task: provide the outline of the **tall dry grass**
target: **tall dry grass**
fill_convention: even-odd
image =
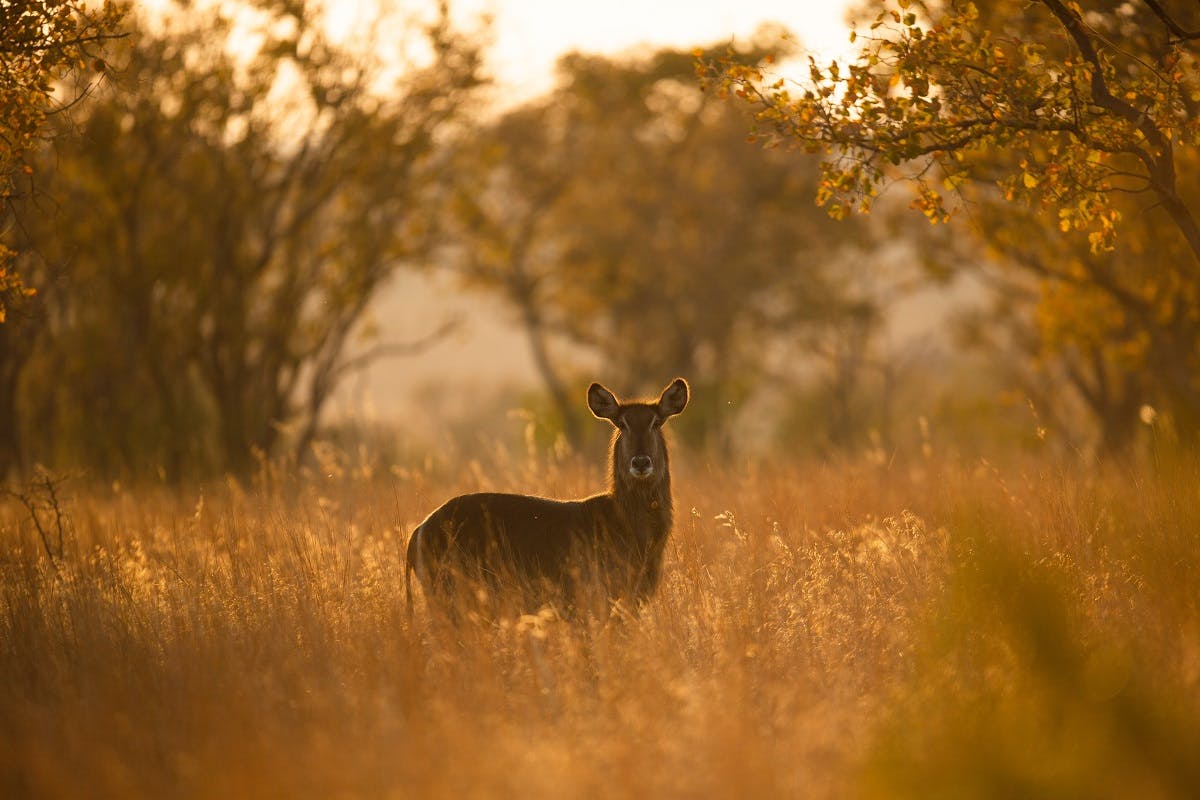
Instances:
[[[1080,469],[1036,461],[1006,466],[923,459],[913,465],[756,463],[709,469],[698,455],[676,455],[676,525],[659,594],[637,618],[570,625],[546,613],[444,626],[418,602],[410,627],[402,587],[407,532],[450,493],[483,488],[575,495],[594,489],[603,471],[569,462],[492,458],[457,471],[434,467],[378,474],[332,460],[319,473],[296,479],[267,469],[252,483],[181,489],[67,486],[65,542],[42,543],[27,509],[12,501],[0,507],[0,795],[15,797],[817,797],[976,796],[1185,797],[1200,791],[1200,472],[1194,459],[1138,468]]]

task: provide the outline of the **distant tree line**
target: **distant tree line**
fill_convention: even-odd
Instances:
[[[37,292],[29,314],[4,326],[0,471],[41,462],[86,465],[101,474],[159,472],[169,478],[245,470],[257,455],[303,457],[320,427],[322,409],[340,379],[363,362],[352,343],[378,290],[395,270],[438,265],[472,288],[504,297],[524,331],[567,440],[579,444],[574,386],[583,377],[557,355],[561,342],[592,351],[622,385],[679,374],[691,377],[708,408],[691,434],[719,429],[723,403],[746,398],[765,377],[790,370],[791,352],[776,345],[818,340],[836,325],[868,331],[879,322],[873,299],[851,291],[844,269],[867,256],[864,233],[830,227],[810,201],[817,177],[812,164],[758,151],[745,142],[747,115],[699,91],[691,52],[666,51],[633,60],[571,55],[560,64],[559,89],[497,116],[484,114],[482,41],[455,29],[444,6],[416,37],[426,60],[397,72],[378,43],[348,49],[330,41],[319,14],[301,4],[260,4],[254,53],[230,49],[231,20],[221,15],[178,13],[160,27],[129,19],[126,39],[110,51],[114,81],[59,122],[60,134],[37,162],[37,191],[16,202],[8,240],[20,254],[20,272]],[[751,46],[743,57],[764,60],[769,51]]]
[[[393,344],[361,345],[370,304],[397,269],[435,269],[450,273],[464,289],[499,296],[525,334],[555,423],[569,444],[583,440],[576,399],[587,379],[564,353],[586,352],[615,384],[635,389],[677,374],[690,378],[696,402],[681,436],[723,448],[739,415],[773,393],[777,428],[819,450],[888,446],[897,419],[975,408],[1004,387],[1019,391],[1075,445],[1128,452],[1151,407],[1182,431],[1200,417],[1200,304],[1186,220],[1195,203],[1197,115],[1194,20],[1167,17],[1156,4],[1092,12],[1078,40],[1071,11],[1020,14],[1005,0],[970,5],[885,7],[854,66],[813,65],[807,85],[777,80],[772,65],[797,51],[771,30],[739,46],[607,58],[573,53],[560,61],[554,90],[503,111],[488,104],[484,36],[453,25],[448,8],[396,25],[407,41],[332,42],[318,8],[299,3],[248,2],[234,49],[230,16],[181,10],[159,25],[113,13],[102,19],[106,86],[75,70],[53,72],[64,89],[91,97],[39,123],[49,137],[27,157],[29,192],[10,193],[3,241],[20,282],[19,310],[0,325],[0,473],[44,463],[87,466],[100,475],[158,473],[170,479],[246,471],[258,456],[304,458],[324,425],[323,410],[340,381]],[[951,375],[946,393],[936,392],[938,365],[889,343],[889,315],[908,291],[968,273],[982,277],[990,303],[964,317],[961,341],[988,353],[988,377]],[[964,215],[970,226],[913,226],[877,193],[907,175],[916,187],[914,205],[936,223]],[[1144,125],[1095,100],[1096,73],[1114,97],[1149,109]],[[812,154],[748,143],[747,138],[799,145]],[[722,100],[735,91],[751,104]]]

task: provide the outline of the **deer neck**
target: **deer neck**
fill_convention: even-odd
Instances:
[[[635,537],[651,541],[665,538],[671,529],[673,520],[673,507],[669,472],[665,471],[659,479],[651,482],[640,482],[629,480],[617,474],[615,467],[611,494],[616,511],[622,522]]]

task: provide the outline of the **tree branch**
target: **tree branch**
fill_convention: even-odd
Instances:
[[[1081,55],[1091,66],[1090,84],[1092,101],[1099,107],[1132,124],[1142,134],[1150,149],[1135,147],[1135,154],[1147,168],[1152,184],[1164,207],[1188,243],[1197,263],[1200,264],[1200,225],[1177,192],[1174,153],[1171,142],[1150,116],[1117,97],[1111,91],[1104,76],[1103,67],[1099,54],[1079,15],[1065,6],[1060,0],[1039,0],[1059,22],[1075,44]]]
[[[365,368],[378,359],[414,355],[437,343],[460,327],[462,321],[455,319],[445,322],[433,331],[415,340],[404,342],[382,342],[353,357],[344,360],[330,371],[329,377],[334,384],[348,373]]]
[[[1165,10],[1158,0],[1145,0],[1145,2],[1155,16],[1161,21],[1171,34],[1175,37],[1175,41],[1185,41],[1200,40],[1200,31],[1188,31],[1180,26]]]

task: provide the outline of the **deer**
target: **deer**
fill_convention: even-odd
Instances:
[[[613,428],[609,452],[609,483],[606,491],[582,499],[560,500],[531,495],[487,492],[459,495],[445,502],[416,527],[408,543],[405,573],[406,595],[410,616],[412,607],[412,576],[414,572],[426,598],[440,604],[453,601],[465,578],[499,591],[516,588],[519,597],[563,608],[571,615],[589,601],[602,603],[610,612],[617,603],[636,611],[653,595],[659,583],[665,546],[674,524],[668,449],[662,426],[684,410],[690,396],[687,382],[677,377],[655,401],[624,402],[598,382],[587,389],[587,404],[594,417],[610,422]]]

